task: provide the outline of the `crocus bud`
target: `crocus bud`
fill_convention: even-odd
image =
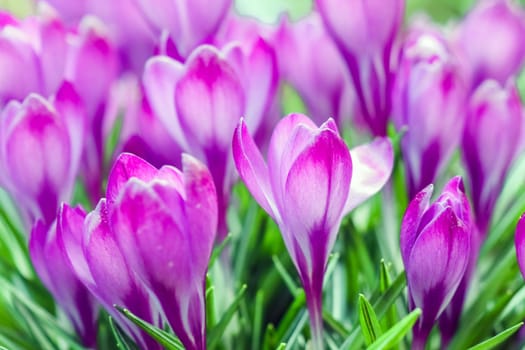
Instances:
[[[341,220],[344,214],[380,189],[389,177],[392,166],[392,150],[388,140],[380,139],[369,145],[358,147],[354,158],[339,135],[334,121],[330,119],[318,128],[308,117],[300,114],[292,114],[283,118],[276,127],[270,141],[267,164],[264,160],[248,130],[246,123],[242,119],[235,131],[233,142],[234,161],[241,177],[256,200],[279,225],[286,247],[297,269],[306,294],[312,332],[314,349],[323,349],[322,330],[322,283],[329,254],[334,244]],[[353,172],[357,169],[354,184]]]
[[[202,46],[193,52],[184,65],[167,57],[159,56],[149,60],[145,69],[144,78],[145,91],[154,113],[161,121],[177,143],[184,151],[192,154],[206,163],[212,174],[217,188],[219,204],[219,241],[227,235],[226,212],[234,174],[230,151],[232,134],[241,116],[245,116],[251,131],[256,130],[262,119],[268,101],[272,100],[277,81],[272,66],[275,62],[269,46],[262,39],[247,47],[232,44],[221,52],[210,46]]]
[[[29,95],[21,104],[15,101],[10,102],[4,109],[0,118],[0,183],[16,201],[29,228],[37,220],[42,220],[44,227],[48,228],[55,219],[59,203],[69,199],[72,192],[79,165],[84,137],[86,120],[84,111],[78,97],[70,84],[66,82],[50,102],[35,94]]]
[[[396,43],[404,12],[404,0],[315,0],[328,31],[332,36],[337,44],[345,60],[353,80],[362,115],[370,130],[375,135],[382,136],[386,135],[386,129],[391,107],[391,90],[396,67],[397,49]]]
[[[348,121],[353,112],[354,95],[350,76],[347,72],[345,63],[335,44],[324,28],[322,21],[318,13],[313,13],[307,17],[292,24],[287,18],[283,19],[274,39],[282,78],[294,87],[303,99],[313,120],[320,123],[325,120],[327,116],[332,116],[339,126]]]
[[[494,79],[503,85],[512,76],[519,72],[524,61],[525,53],[525,44],[523,40],[525,33],[525,11],[511,0],[485,0],[479,2],[458,27],[455,40],[458,48],[464,58],[464,70],[468,73],[471,92],[485,79]]]
[[[402,257],[406,272],[410,308],[421,308],[422,314],[413,331],[412,349],[424,349],[429,334],[435,322],[447,306],[454,295],[461,281],[470,258],[471,234],[472,227],[469,203],[465,195],[462,181],[460,177],[455,177],[448,182],[440,196],[434,203],[430,204],[430,200],[433,190],[433,186],[429,185],[415,196],[409,205],[402,220],[400,242]]]
[[[522,214],[519,220],[516,228],[515,237],[515,244],[517,260],[521,274],[525,279],[525,214]]]
[[[194,48],[201,44],[209,43],[217,31],[232,2],[231,0],[218,0],[211,2],[204,0],[156,0],[152,1],[136,0],[136,3],[147,21],[150,25],[157,30],[158,36],[164,30],[168,31],[180,57],[187,57]]]
[[[74,274],[106,310],[117,322],[121,328],[138,344],[145,349],[157,349],[161,348],[150,336],[138,329],[115,309],[113,305],[118,305],[126,308],[142,319],[159,327],[163,325],[158,311],[154,307],[156,300],[152,299],[148,290],[132,270],[123,256],[107,217],[108,213],[105,199],[102,199],[92,213],[86,219],[86,214],[81,207],[71,208],[66,204],[62,204],[57,220],[56,239],[62,252],[67,258],[66,263],[71,267]],[[51,271],[60,270],[63,266],[55,266],[55,261],[44,261],[43,264]]]
[[[510,166],[518,151],[519,147],[523,117],[521,113],[522,106],[517,88],[513,82],[509,82],[503,87],[495,81],[485,81],[474,93],[470,99],[467,110],[467,119],[462,139],[463,153],[463,158],[466,168],[470,185],[473,207],[481,237],[485,237],[495,204],[501,191]]]
[[[95,348],[97,337],[97,322],[98,306],[91,294],[74,272],[73,268],[60,244],[57,231],[62,228],[54,222],[48,230],[41,220],[33,226],[29,242],[29,251],[32,262],[38,275],[43,283],[66,314],[73,325],[75,331],[81,340],[82,344],[88,348]]]
[[[406,131],[401,142],[401,147],[406,169],[409,197],[413,198],[415,194],[434,181],[448,161],[459,141],[463,130],[466,89],[459,72],[459,68],[444,39],[439,33],[428,30],[416,30],[408,37],[404,46],[398,74],[393,92],[393,119],[398,131],[406,127]]]

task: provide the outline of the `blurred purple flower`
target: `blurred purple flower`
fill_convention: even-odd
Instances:
[[[277,85],[277,73],[273,51],[265,41],[261,39],[251,44],[234,43],[228,46],[221,52],[210,46],[202,46],[193,52],[184,65],[179,62],[164,56],[155,57],[148,61],[143,78],[145,91],[154,114],[159,118],[180,148],[205,162],[213,176],[218,193],[219,207],[219,241],[227,235],[226,212],[229,201],[229,195],[233,180],[234,171],[231,159],[231,137],[240,117],[245,116],[251,131],[256,131],[274,98]]]
[[[521,274],[525,279],[525,214],[522,214],[517,224],[515,235],[515,244],[517,260]]]
[[[520,6],[509,0],[483,0],[478,3],[459,26],[456,33],[455,43],[464,60],[464,69],[469,77],[470,90],[472,91],[486,79],[494,79],[503,85],[511,77],[519,72],[524,62],[525,52],[525,43],[522,39],[525,35],[525,12]]]
[[[233,140],[233,149],[235,164],[241,177],[256,200],[263,208],[279,225],[285,244],[297,269],[306,294],[308,308],[310,315],[314,349],[323,349],[322,330],[322,283],[329,254],[334,244],[342,217],[356,206],[376,192],[382,187],[390,175],[393,159],[392,149],[389,140],[379,139],[369,145],[358,147],[351,153],[339,135],[334,121],[330,119],[319,128],[307,117],[300,114],[292,114],[283,118],[275,129],[270,142],[267,164],[264,160],[248,130],[246,123],[242,119],[235,132]]]
[[[86,126],[86,117],[78,96],[70,84],[65,83],[59,90],[56,96],[49,101],[32,93],[21,104],[13,100],[4,108],[0,117],[0,185],[6,189],[15,200],[21,211],[27,228],[31,227],[38,220],[42,220],[42,224],[47,230],[56,217],[59,203],[70,199],[79,165]]]
[[[347,65],[354,84],[361,111],[360,112],[372,134],[379,136],[386,136],[386,130],[391,108],[391,91],[397,64],[398,49],[397,40],[399,30],[402,23],[404,12],[404,0],[391,0],[387,1],[379,0],[316,0],[317,6],[322,16],[327,29],[336,42]]]
[[[473,206],[477,224],[481,235],[480,239],[486,236],[487,231],[495,204],[504,184],[508,170],[519,150],[519,145],[523,121],[521,100],[517,89],[514,83],[510,82],[504,87],[495,81],[486,81],[472,94],[467,110],[467,119],[463,136],[463,157],[469,180]]]
[[[291,23],[287,17],[283,19],[275,36],[274,41],[278,58],[281,76],[297,90],[303,99],[313,120],[319,123],[332,116],[340,127],[354,115],[354,98],[353,87],[343,59],[331,37],[326,32],[321,19],[317,13],[312,13],[311,15],[295,23]]]
[[[409,205],[402,220],[400,242],[402,258],[405,266],[409,296],[409,307],[412,309],[417,307],[422,309],[422,314],[413,331],[413,338],[412,349],[424,349],[429,334],[435,322],[446,308],[454,295],[463,277],[470,258],[471,238],[473,225],[468,200],[464,192],[463,183],[460,177],[454,177],[448,182],[440,196],[434,203],[430,204],[430,200],[433,190],[433,186],[429,185],[415,196]]]
[[[54,222],[48,229],[42,221],[37,221],[32,230],[29,242],[29,250],[32,262],[38,275],[43,283],[52,294],[58,305],[60,305],[73,325],[76,333],[80,337],[82,344],[88,348],[95,348],[97,337],[97,322],[98,306],[89,291],[77,277],[65,253],[60,245],[57,231],[62,228]]]
[[[455,58],[450,51],[444,39],[440,33],[427,29],[422,30],[417,28],[408,36],[404,45],[400,66],[393,92],[393,119],[397,129],[407,128],[406,134],[402,137],[401,145],[407,176],[409,198],[413,198],[423,188],[434,181],[438,175],[442,171],[460,140],[465,118],[466,90]]]

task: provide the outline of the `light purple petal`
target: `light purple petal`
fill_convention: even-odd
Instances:
[[[359,146],[350,150],[353,166],[352,179],[349,196],[345,206],[345,213],[347,213],[380,190],[389,178],[392,172],[394,156],[391,142],[386,138],[378,138],[371,143]]]
[[[279,214],[275,207],[268,168],[261,154],[249,132],[243,118],[236,129],[234,134],[232,146],[234,159],[236,167],[241,177],[252,195],[265,211],[271,216],[278,221]]]

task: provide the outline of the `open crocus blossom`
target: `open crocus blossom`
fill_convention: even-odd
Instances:
[[[360,107],[360,112],[369,129],[375,136],[385,136],[391,107],[391,90],[396,68],[397,50],[397,39],[404,13],[404,0],[315,0],[328,31],[332,36],[337,44],[345,60],[352,77]]]
[[[323,349],[322,330],[322,283],[329,254],[334,244],[342,217],[357,205],[380,189],[389,177],[392,168],[393,156],[390,142],[386,139],[379,139],[368,145],[359,147],[350,152],[339,134],[334,121],[330,119],[319,127],[303,114],[290,114],[282,119],[276,127],[270,141],[267,164],[261,154],[248,130],[246,123],[241,119],[233,138],[233,151],[235,163],[241,177],[256,200],[279,226],[286,246],[297,269],[306,294],[308,308],[310,315],[314,349]]]
[[[413,30],[407,38],[404,47],[399,70],[393,92],[393,119],[397,129],[407,128],[401,142],[401,147],[406,170],[409,198],[413,197],[426,186],[434,182],[435,178],[443,169],[460,140],[465,119],[463,115],[465,107],[466,88],[461,76],[457,60],[450,50],[443,36],[438,32],[430,28],[418,28]]]
[[[0,117],[0,185],[6,189],[17,202],[27,227],[31,227],[39,219],[47,229],[55,219],[59,203],[69,199],[72,192],[80,161],[85,130],[86,117],[78,96],[70,84],[64,83],[54,98],[49,101],[35,94],[31,94],[21,103],[12,100],[4,109]]]
[[[220,241],[227,235],[226,212],[229,201],[229,196],[234,176],[234,171],[231,159],[231,136],[241,116],[245,116],[251,132],[257,129],[274,96],[277,82],[274,52],[264,40],[258,39],[251,45],[232,44],[220,51],[214,47],[208,45],[197,48],[184,64],[165,56],[158,56],[149,60],[146,66],[143,79],[145,90],[153,112],[160,120],[180,148],[201,160],[208,166],[216,185],[219,204],[219,226],[218,237]]]
[[[434,203],[430,204],[430,200],[433,190],[433,186],[429,185],[415,196],[408,206],[402,221],[400,241],[401,253],[406,272],[410,308],[421,308],[422,314],[413,331],[413,337],[412,350],[424,349],[428,336],[436,321],[445,309],[453,297],[464,275],[470,256],[471,236],[473,227],[468,199],[465,194],[462,179],[458,177],[454,177],[448,182],[440,196]]]
[[[519,149],[520,136],[523,122],[522,107],[518,91],[514,83],[510,80],[504,87],[495,81],[489,79],[479,87],[471,97],[467,109],[467,117],[462,141],[463,157],[469,179],[473,206],[477,224],[482,238],[486,236],[487,231],[495,204],[502,189],[508,171]]]
[[[183,172],[169,165],[158,169],[136,156],[124,153],[116,161],[109,176],[106,197],[99,202],[96,209],[85,217],[84,225],[68,225],[78,231],[68,235],[64,232],[62,238],[70,259],[80,277],[106,307],[120,303],[134,312],[138,312],[148,321],[157,323],[155,315],[150,309],[154,305],[160,305],[168,323],[187,349],[192,350],[206,349],[205,327],[205,300],[204,293],[206,272],[217,230],[217,203],[215,189],[210,173],[202,163],[187,155],[183,155]],[[62,214],[64,219],[81,221],[82,214],[66,207]],[[156,303],[149,300],[150,291],[156,298]]]

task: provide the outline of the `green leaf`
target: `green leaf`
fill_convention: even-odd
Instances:
[[[382,330],[374,310],[372,306],[363,294],[359,294],[359,319],[361,327],[365,340],[366,345],[368,346],[377,340],[378,337],[382,335]]]
[[[284,350],[286,347],[286,343],[282,343],[275,349],[278,350]]]
[[[412,328],[417,321],[421,314],[421,309],[417,308],[405,317],[393,327],[388,330],[373,343],[368,347],[368,350],[384,350],[389,349],[397,345],[402,339]]]
[[[221,319],[213,329],[209,331],[208,336],[207,347],[211,350],[216,348],[219,342],[223,335],[226,328],[235,314],[242,299],[246,291],[247,287],[245,284],[240,289],[235,298],[223,315]]]
[[[131,350],[127,343],[122,334],[114,322],[113,318],[109,315],[108,318],[109,326],[116,342],[118,349],[123,350]]]
[[[214,248],[208,265],[209,267],[213,266],[218,257],[221,255],[226,245],[230,243],[232,238],[232,234],[230,232],[219,245]]]
[[[185,349],[180,340],[174,335],[167,332],[144,321],[135,315],[127,309],[114,304],[115,309],[116,309],[128,319],[147,333],[161,345],[167,350],[183,350]]]
[[[275,254],[272,258],[272,259],[277,270],[281,276],[286,285],[293,296],[296,297],[299,293],[301,289],[295,282],[284,266],[276,255]]]
[[[259,348],[260,344],[261,332],[263,324],[264,292],[260,290],[256,293],[255,301],[253,327],[252,326],[253,331],[252,344],[252,350],[256,350]]]
[[[108,164],[112,158],[120,137],[121,132],[123,124],[123,116],[121,113],[115,120],[104,148],[104,158],[105,164]]]
[[[487,350],[492,349],[501,344],[520,329],[524,322],[521,322],[501,332],[495,336],[474,346],[469,348],[468,350]]]

